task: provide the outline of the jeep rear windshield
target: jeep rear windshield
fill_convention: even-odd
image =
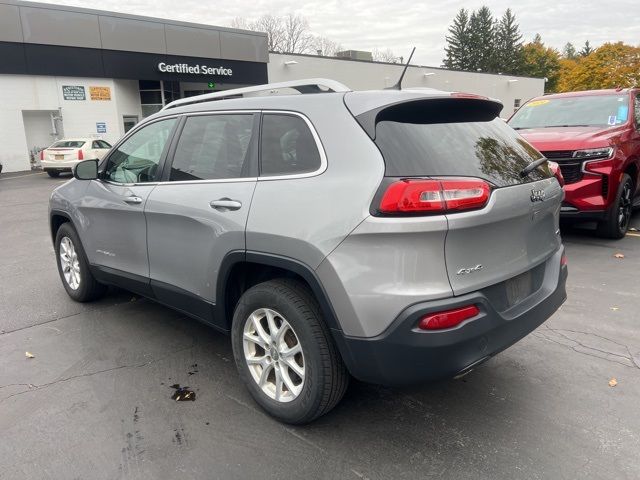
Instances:
[[[545,163],[523,179],[519,173],[531,162],[543,158],[541,154],[521,137],[501,119],[496,117],[496,113],[470,110],[466,112],[458,108],[454,114],[445,110],[438,115],[437,109],[430,109],[423,114],[399,115],[380,115],[376,125],[375,141],[385,160],[386,176],[399,177],[434,176],[461,176],[482,178],[497,187],[526,183],[551,177],[552,173]],[[467,117],[470,121],[461,121]]]

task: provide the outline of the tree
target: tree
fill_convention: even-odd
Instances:
[[[398,63],[399,59],[390,48],[383,51],[377,49],[377,48],[373,50],[372,55],[374,61],[379,62],[394,63]]]
[[[565,59],[570,60],[574,60],[577,58],[578,54],[573,44],[569,42],[567,43],[566,43],[563,49],[562,56]]]
[[[308,21],[303,17],[298,15],[290,14],[283,17],[279,17],[272,15],[264,15],[252,21],[239,17],[235,18],[231,23],[231,27],[249,30],[265,32],[267,35],[269,51],[288,53],[307,53],[311,51],[314,38],[310,33]]]
[[[606,43],[588,55],[580,58],[572,64],[564,64],[558,84],[558,91],[573,91],[608,88],[629,87],[640,84],[640,47],[635,47],[619,42],[615,43]]]
[[[594,52],[594,50],[590,45],[589,41],[587,40],[582,48],[579,53],[580,56],[585,57],[589,55]]]
[[[519,26],[516,22],[516,20],[510,9],[507,9],[500,20],[495,27],[495,58],[494,71],[512,74],[516,74],[521,70],[523,61],[522,46],[522,35],[519,30]]]
[[[471,41],[469,19],[469,15],[467,10],[463,8],[457,14],[448,30],[449,35],[445,37],[447,44],[445,51],[446,56],[443,62],[443,67],[458,70],[467,70],[470,63]]]
[[[539,34],[536,34],[533,41],[523,46],[523,55],[524,63],[522,67],[522,74],[529,76],[547,79],[544,91],[555,92],[560,74],[560,54],[556,49],[545,46]]]
[[[488,7],[482,6],[479,10],[472,13],[470,18],[469,25],[471,43],[470,54],[468,69],[487,72],[495,71],[495,26],[492,14]]]
[[[288,14],[284,19],[284,37],[283,44],[284,52],[291,53],[307,53],[312,45],[313,38],[310,34],[308,21],[303,17],[299,15]]]
[[[338,43],[326,37],[322,36],[314,36],[312,43],[312,47],[315,53],[321,56],[335,56],[338,52],[343,50],[342,46]]]

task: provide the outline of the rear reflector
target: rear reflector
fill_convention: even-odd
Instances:
[[[566,254],[564,254],[561,256],[560,265],[562,266],[566,266],[568,264],[568,260]]]
[[[41,150],[40,155],[40,160],[44,160],[44,150],[45,149]]]
[[[78,151],[77,159],[79,160],[83,160],[83,152],[81,149],[79,150]]]
[[[473,305],[468,306],[436,313],[431,313],[423,317],[418,324],[418,328],[424,330],[434,330],[451,328],[458,325],[464,321],[477,316],[480,312],[477,306]]]
[[[477,209],[485,206],[490,196],[490,187],[488,183],[480,179],[454,178],[443,178],[441,179],[405,179],[393,182],[387,188],[380,202],[379,211],[384,214],[439,213]]]

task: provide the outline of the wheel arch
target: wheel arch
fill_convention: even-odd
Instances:
[[[56,234],[61,225],[68,222],[73,225],[73,222],[70,216],[65,212],[58,210],[52,210],[49,215],[50,221],[50,231],[53,243],[55,243]]]
[[[298,280],[308,288],[318,302],[328,327],[332,330],[341,330],[334,311],[322,286],[313,269],[303,263],[291,258],[259,252],[250,252],[237,251],[228,253],[220,267],[216,289],[216,304],[226,329],[230,329],[235,305],[244,291],[256,284],[275,278],[292,278]]]

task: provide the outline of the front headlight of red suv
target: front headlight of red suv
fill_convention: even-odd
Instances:
[[[602,148],[597,148],[580,150],[576,150],[573,154],[573,158],[582,159],[591,159],[608,158],[612,156],[614,150],[613,147],[600,147]]]

